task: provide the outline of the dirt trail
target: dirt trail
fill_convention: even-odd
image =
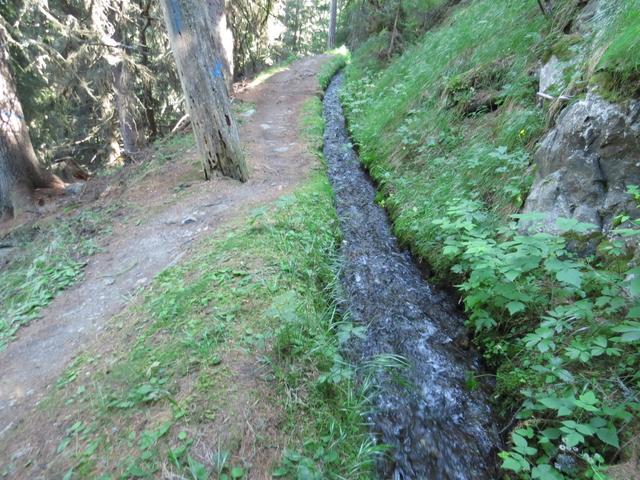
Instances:
[[[316,74],[328,57],[320,56],[302,60],[258,85],[250,86],[239,95],[240,100],[255,103],[255,113],[246,116],[241,132],[252,174],[250,180],[244,184],[219,177],[209,182],[199,181],[191,186],[187,195],[171,203],[171,193],[162,183],[144,182],[133,189],[125,199],[144,212],[138,220],[116,227],[104,252],[92,257],[82,282],[56,298],[39,319],[21,330],[16,338],[0,355],[2,374],[0,381],[0,438],[11,433],[11,427],[19,423],[45,394],[80,348],[93,341],[108,342],[100,333],[107,321],[132,302],[138,289],[146,284],[161,270],[179,260],[189,249],[194,240],[206,236],[226,222],[243,216],[252,208],[273,200],[290,191],[304,179],[313,163],[313,158],[299,141],[298,118],[302,104],[317,92]]]

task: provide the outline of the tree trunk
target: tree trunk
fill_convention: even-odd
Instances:
[[[38,162],[31,141],[23,113],[21,104],[17,96],[10,65],[9,55],[7,50],[6,33],[0,25],[0,219],[13,217],[18,211],[28,207],[32,200],[32,196],[34,188],[42,188],[63,187],[62,182],[56,177],[42,168]]]
[[[142,99],[148,131],[148,141],[151,142],[158,136],[158,128],[155,113],[156,100],[154,99],[152,85],[149,80],[143,80],[143,94]],[[142,16],[144,20],[143,24],[140,28],[139,35],[139,39],[141,51],[141,63],[145,68],[150,68],[149,55],[149,49],[146,31],[152,25],[151,10],[151,0],[147,0],[144,5],[140,2]]]
[[[301,0],[296,0],[295,18],[294,25],[293,50],[294,53],[298,53],[300,48],[298,48],[300,33],[300,25],[301,21],[300,20]]]
[[[337,12],[337,0],[330,0],[330,17],[329,21],[328,44],[328,48],[331,49],[335,48],[336,40],[336,34]]]
[[[217,170],[224,175],[244,181],[248,178],[248,171],[240,144],[237,126],[233,117],[224,80],[223,62],[215,53],[222,50],[213,43],[214,35],[210,34],[208,16],[204,10],[205,6],[199,0],[161,0],[165,20],[172,49],[199,150],[203,158],[203,166],[205,178],[210,179]]]
[[[128,66],[122,58],[119,63],[113,68],[115,101],[118,120],[123,146],[123,152],[124,157],[127,161],[134,160],[139,150],[139,135],[136,121],[134,104],[135,100],[132,93],[132,81]]]
[[[139,129],[137,119],[137,101],[134,91],[134,79],[132,75],[132,67],[133,63],[127,52],[122,48],[108,49],[104,59],[113,65],[113,84],[116,110],[123,149],[123,154],[125,161],[135,160],[140,148],[144,143],[144,138]],[[124,20],[125,2],[121,0],[118,6],[118,11],[107,14],[111,24],[115,27],[112,34],[108,25],[103,26],[103,39],[109,42],[113,41],[117,44],[130,44],[128,25]],[[105,6],[109,4],[105,2]]]
[[[102,60],[107,63],[110,69],[110,81],[108,85],[112,86],[114,104],[122,148],[119,152],[113,143],[113,136],[109,141],[108,149],[109,153],[107,165],[118,164],[124,159],[125,161],[135,159],[145,138],[139,133],[137,118],[137,101],[134,91],[134,80],[131,73],[133,62],[122,45],[129,45],[128,23],[125,16],[127,4],[124,0],[116,2],[109,0],[96,0],[91,3],[91,27],[100,41],[106,48],[102,48]],[[110,106],[109,98],[104,106]]]
[[[233,33],[227,21],[226,9],[226,4],[225,0],[206,0],[207,16],[209,23],[209,29],[213,43],[216,48],[216,58],[219,59],[224,79],[228,92],[232,92],[234,73],[233,48],[234,44]]]

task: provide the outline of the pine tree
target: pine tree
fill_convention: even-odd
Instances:
[[[53,175],[42,168],[36,157],[25,120],[22,107],[16,91],[7,48],[7,34],[0,25],[0,219],[13,217],[16,211],[28,208],[34,188],[42,188],[63,187],[62,182]]]

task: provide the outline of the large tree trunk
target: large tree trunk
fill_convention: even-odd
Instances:
[[[222,50],[213,43],[214,36],[209,31],[209,22],[202,2],[197,0],[161,0],[170,42],[199,150],[203,158],[204,177],[208,179],[218,170],[224,175],[244,181],[248,178],[248,171],[240,144],[238,132],[231,110],[223,73],[223,62],[215,53]]]
[[[234,42],[233,33],[228,22],[226,12],[226,4],[225,0],[206,0],[206,5],[209,23],[209,28],[213,43],[216,48],[216,58],[220,61],[226,87],[230,94],[232,90],[234,72],[234,67],[233,52]]]
[[[10,65],[9,55],[7,50],[6,33],[0,25],[0,219],[13,217],[17,211],[28,208],[32,201],[32,195],[35,188],[63,187],[62,182],[49,172],[45,171],[39,164],[32,145],[20,102],[17,96]]]
[[[328,48],[331,49],[335,48],[336,40],[336,34],[337,12],[337,0],[330,0],[330,17],[329,21],[328,44]]]

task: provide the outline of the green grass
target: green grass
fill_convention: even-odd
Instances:
[[[325,160],[322,153],[323,143],[323,136],[325,125],[323,113],[323,105],[320,97],[313,97],[304,103],[302,107],[302,112],[301,125],[302,133],[309,147],[309,151],[323,161]]]
[[[38,317],[42,309],[48,305],[60,291],[74,284],[81,276],[87,258],[99,250],[98,243],[100,236],[108,234],[109,230],[107,217],[112,210],[90,209],[72,212],[57,218],[25,225],[12,233],[2,241],[17,248],[16,253],[12,255],[10,263],[0,271],[0,350],[4,349],[19,329]]]
[[[16,248],[7,266],[0,270],[0,350],[4,349],[21,327],[39,317],[41,310],[51,302],[59,292],[72,285],[81,278],[87,259],[100,250],[99,244],[102,238],[111,232],[111,216],[122,206],[116,202],[109,202],[106,206],[94,207],[70,205],[53,218],[31,222],[8,234],[0,241]],[[186,151],[195,148],[193,133],[179,134],[157,140],[151,148],[151,158],[142,164],[101,170],[97,176],[113,176],[113,182],[121,181],[126,168],[126,184],[133,184],[156,172],[169,162],[185,155]],[[183,190],[185,185],[176,185],[176,194]],[[129,205],[128,210],[136,209],[136,205]]]
[[[480,2],[457,10],[445,27],[428,32],[423,40],[380,72],[374,71],[368,59],[374,56],[371,45],[364,45],[363,59],[357,54],[347,70],[348,82],[343,98],[354,137],[360,148],[361,159],[381,185],[387,196],[386,203],[394,215],[396,230],[401,239],[415,245],[419,253],[429,259],[438,272],[447,272],[448,264],[430,253],[437,229],[430,223],[452,198],[471,192],[486,203],[494,216],[504,218],[518,209],[531,179],[527,169],[530,155],[528,147],[542,134],[543,116],[534,104],[536,84],[527,73],[527,68],[535,59],[531,53],[538,43],[546,21],[538,12],[536,2]],[[494,113],[483,112],[463,113],[478,91],[493,95],[500,108]],[[495,28],[499,28],[502,34],[495,36]]]
[[[603,28],[602,37],[596,45],[604,49],[597,66],[596,74],[600,74],[600,80],[604,81],[605,87],[616,93],[617,98],[640,95],[640,0],[630,0],[617,7],[617,11],[611,15],[611,21]]]
[[[567,58],[578,58],[568,75],[573,93],[579,98],[587,84],[599,81],[592,72],[607,72],[616,80],[608,85],[631,96],[636,66],[637,2],[608,7],[609,17],[596,19],[598,25],[609,25],[593,38],[578,39],[564,33],[564,28],[577,12],[575,2],[557,1],[553,18],[545,20],[534,0],[520,2],[479,0],[461,3],[448,18],[390,62],[385,61],[388,46],[384,33],[373,37],[353,53],[342,98],[353,136],[363,161],[382,190],[382,202],[390,211],[398,238],[432,266],[436,281],[457,286],[469,317],[468,323],[488,365],[496,370],[495,408],[509,426],[506,451],[501,453],[505,478],[606,478],[607,465],[632,456],[633,433],[637,430],[640,352],[634,339],[639,338],[640,286],[633,251],[622,242],[585,236],[585,225],[562,222],[563,235],[522,235],[517,231],[515,213],[521,209],[533,179],[532,154],[547,125],[546,112],[536,104],[537,79],[530,74],[540,62],[560,49]],[[601,243],[597,255],[584,259],[572,254],[569,246],[587,239]],[[640,223],[619,235],[637,239]],[[598,52],[602,55],[598,69],[589,70]],[[562,456],[572,464],[558,468]]]
[[[347,65],[350,61],[350,53],[345,46],[326,52],[333,57],[323,66],[318,75],[318,82],[322,90],[326,90],[335,74]]]

